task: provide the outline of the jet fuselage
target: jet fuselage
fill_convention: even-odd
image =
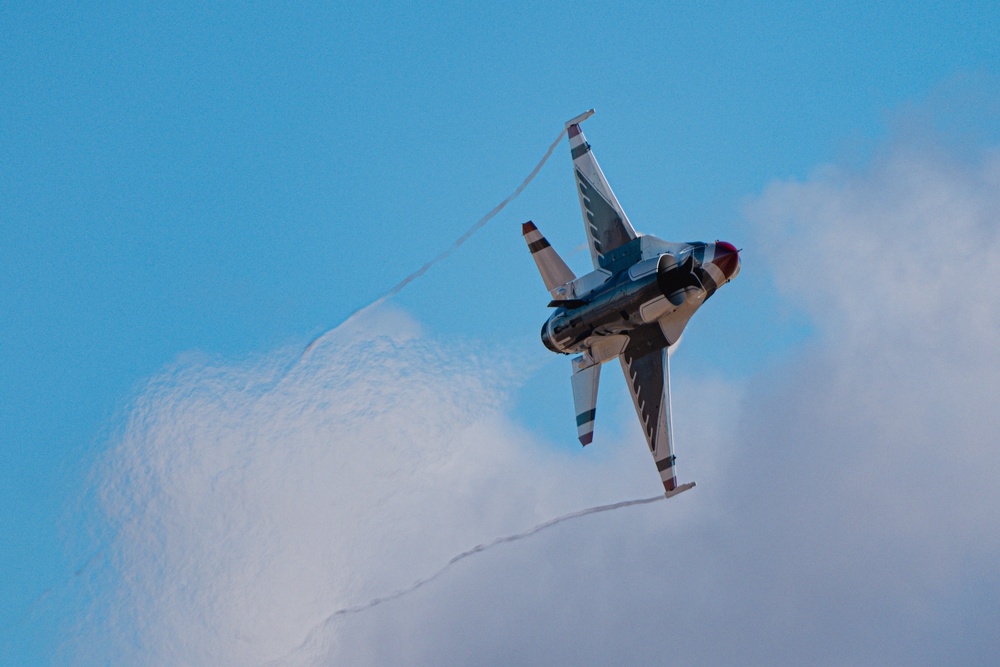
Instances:
[[[735,277],[741,268],[736,247],[724,242],[709,243],[675,244],[673,250],[639,262],[610,276],[602,283],[583,295],[567,300],[567,306],[560,308],[558,299],[551,302],[556,309],[543,326],[541,336],[543,344],[553,352],[568,354],[585,352],[592,347],[597,337],[625,334],[643,325],[660,322],[667,337],[667,345],[675,343],[690,317],[720,286]]]
[[[589,110],[565,123],[574,175],[593,271],[578,278],[531,220],[522,224],[522,234],[555,309],[540,331],[543,344],[555,353],[573,354],[571,381],[578,439],[583,446],[593,442],[599,380],[603,363],[619,360],[643,432],[667,498],[694,487],[694,482],[678,484],[674,451],[670,393],[670,349],[678,343],[690,318],[716,290],[739,274],[740,262],[738,250],[730,243],[672,243],[636,231],[610,187],[579,125],[595,113]]]

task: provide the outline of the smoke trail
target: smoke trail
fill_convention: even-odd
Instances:
[[[593,514],[610,511],[632,506],[653,503],[667,498],[662,494],[646,498],[637,499],[596,506],[566,514],[541,523],[526,531],[496,538],[491,541],[482,543],[455,556],[436,572],[424,578],[418,579],[408,586],[386,595],[375,598],[365,603],[339,609],[333,612],[311,630],[302,643],[278,661],[282,661],[303,650],[316,641],[317,635],[339,617],[363,612],[383,603],[398,599],[413,592],[440,577],[454,565],[472,555],[486,551],[501,544],[518,541],[536,534],[546,529],[570,520]],[[280,664],[272,661],[266,664]]]
[[[434,257],[370,303],[358,308],[347,316],[340,326],[349,321],[361,312],[377,305],[396,295],[410,283],[425,274],[432,266],[448,257],[452,254],[474,234],[483,227],[512,201],[522,193],[527,186],[538,174],[566,133],[564,128],[551,144],[542,158],[530,173],[512,193],[476,222],[449,247]],[[310,353],[321,340],[334,329],[330,329],[314,339],[305,349],[304,354]]]
[[[420,277],[434,265],[450,256],[475,233],[483,227],[512,201],[521,194],[541,170],[565,135],[565,130],[562,130],[548,148],[541,159],[527,176],[513,192],[477,221],[447,248],[370,303],[356,309],[336,327],[325,332],[312,341],[303,352],[303,357],[314,351],[318,344],[334,331],[353,319],[360,314],[384,302],[397,294],[411,282]],[[51,586],[40,593],[19,617],[0,628],[0,632],[5,632],[26,622],[53,592],[67,588],[78,578],[89,571],[95,563],[102,563],[106,557],[107,544],[89,556],[77,567],[65,583]],[[283,374],[276,375],[275,382],[279,382],[301,358],[292,361]]]

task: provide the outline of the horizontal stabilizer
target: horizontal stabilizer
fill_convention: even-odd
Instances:
[[[558,300],[559,295],[556,291],[560,287],[576,279],[575,275],[532,222],[528,221],[522,225],[522,232],[529,249],[548,291]]]
[[[573,365],[572,386],[578,431],[578,437],[582,445],[586,446],[592,442],[596,409],[596,404],[601,365],[595,364],[584,367],[587,362],[583,356],[573,359]]]

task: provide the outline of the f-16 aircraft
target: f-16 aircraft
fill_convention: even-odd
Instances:
[[[669,358],[691,317],[716,290],[740,273],[739,251],[730,243],[676,243],[637,233],[614,195],[579,125],[595,112],[591,109],[566,123],[581,208],[594,271],[577,278],[532,222],[522,224],[524,238],[552,299],[549,306],[555,309],[540,331],[543,344],[554,353],[579,355],[572,358],[572,384],[579,440],[585,446],[593,441],[596,401],[601,365],[617,357],[625,374],[638,417],[668,498],[696,486],[694,482],[677,485],[669,386]]]

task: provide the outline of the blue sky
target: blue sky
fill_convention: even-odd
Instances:
[[[675,362],[679,387],[709,393],[703,382],[781,393],[769,383],[832,335],[819,308],[778,268],[784,259],[774,248],[803,251],[766,222],[774,216],[809,217],[791,203],[810,199],[794,186],[868,193],[858,182],[877,177],[900,145],[968,170],[997,145],[1000,12],[995,3],[828,3],[703,3],[686,7],[596,3],[419,5],[384,3],[298,7],[115,3],[54,6],[12,2],[0,7],[0,203],[0,420],[2,549],[0,661],[10,665],[87,661],[66,648],[93,599],[105,600],[115,565],[98,563],[106,578],[92,583],[75,574],[93,553],[102,554],[99,461],[115,447],[150,379],[193,358],[237,366],[304,344],[363,306],[443,249],[519,184],[569,118],[592,106],[599,113],[583,127],[616,193],[638,230],[671,240],[728,240],[745,249],[743,273],[696,317]],[[587,261],[565,144],[523,194],[458,252],[394,299],[392,304],[427,337],[525,365],[500,410],[541,448],[576,456],[566,364],[536,343],[547,297],[520,238],[520,222],[532,218],[579,274]],[[633,427],[623,385],[605,381],[597,437]],[[459,550],[476,540],[456,535]],[[830,178],[826,165],[848,175]]]

